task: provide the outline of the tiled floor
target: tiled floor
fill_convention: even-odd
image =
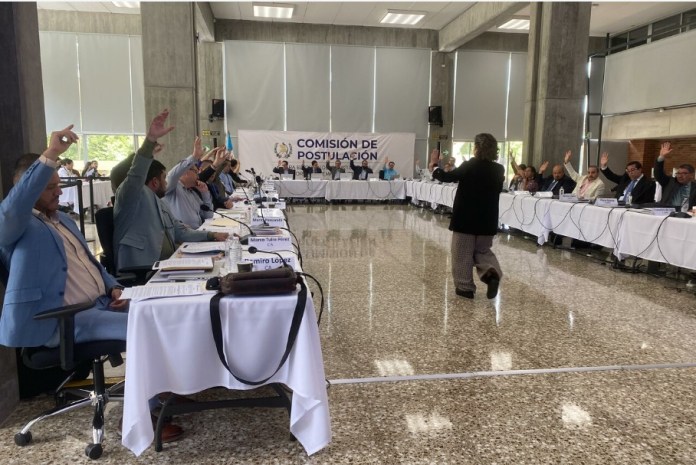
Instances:
[[[301,240],[305,270],[320,279],[328,301],[320,327],[327,379],[335,381],[329,390],[333,435],[331,446],[309,458],[297,442],[288,441],[288,415],[277,410],[221,411],[181,416],[176,419],[188,432],[186,438],[157,454],[151,447],[138,459],[122,447],[115,432],[121,406],[114,404],[107,421],[108,438],[102,463],[580,463],[696,463],[696,407],[692,395],[696,372],[696,297],[665,288],[667,282],[643,275],[625,275],[584,256],[533,244],[519,236],[498,235],[494,247],[505,273],[498,298],[488,301],[482,285],[473,302],[456,296],[450,276],[448,219],[407,205],[346,205],[290,206],[290,224]],[[70,463],[90,461],[83,454],[90,414],[87,410],[48,420],[33,429],[34,443],[20,450],[11,439],[23,420],[51,404],[45,397],[22,403],[0,429],[0,463]],[[197,396],[214,397],[220,393],[212,389]]]

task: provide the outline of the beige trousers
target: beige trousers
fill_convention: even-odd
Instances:
[[[498,261],[491,249],[494,236],[479,236],[453,232],[451,247],[452,263],[452,272],[454,281],[456,288],[466,291],[475,291],[476,289],[473,278],[473,268],[476,267],[479,278],[483,281],[487,283],[489,277],[492,273],[496,273],[499,279],[502,278],[502,272]]]

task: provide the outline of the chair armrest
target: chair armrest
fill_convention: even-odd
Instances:
[[[135,279],[132,284],[137,285],[142,285],[146,283],[149,277],[148,274],[154,271],[151,266],[137,266],[135,267],[131,267],[123,268],[119,269],[119,275],[134,275]]]
[[[56,308],[48,310],[41,312],[34,316],[34,320],[42,320],[50,318],[56,318],[61,319],[67,317],[71,317],[75,314],[93,307],[95,306],[95,302],[94,301],[90,302],[84,302],[80,303]]]
[[[74,315],[80,312],[91,308],[95,306],[95,302],[83,302],[80,303],[52,309],[42,312],[34,316],[34,320],[41,320],[50,318],[54,318],[58,319],[59,335],[59,343],[61,366],[63,370],[68,371],[72,370],[76,365],[74,354],[75,338]]]

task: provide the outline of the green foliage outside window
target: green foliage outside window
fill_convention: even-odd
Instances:
[[[89,160],[106,161],[119,161],[127,157],[134,149],[133,140],[133,136],[129,135],[87,135],[87,157]]]

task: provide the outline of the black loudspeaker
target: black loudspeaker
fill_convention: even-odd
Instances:
[[[224,118],[225,114],[225,104],[224,100],[220,99],[212,99],[212,111],[211,113],[212,117],[219,118]]]
[[[442,126],[443,125],[442,114],[442,106],[429,106],[428,110],[429,114],[428,120],[429,124],[434,124]]]

